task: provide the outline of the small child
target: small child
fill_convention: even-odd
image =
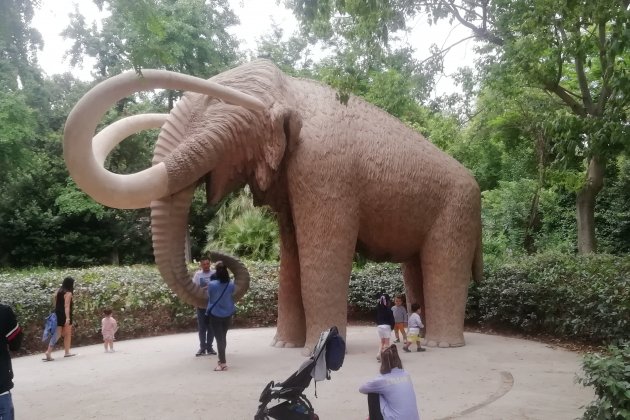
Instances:
[[[103,337],[105,350],[106,353],[111,352],[115,352],[113,346],[114,336],[118,328],[116,320],[112,316],[112,310],[108,308],[103,311],[105,316],[102,320],[102,327],[101,329]]]
[[[392,310],[394,317],[395,322],[394,331],[396,338],[395,343],[400,343],[399,331],[402,335],[404,344],[407,340],[407,336],[405,330],[407,326],[408,315],[406,309],[403,305],[403,295],[397,295],[394,300],[395,306],[392,307]]]
[[[422,352],[427,349],[421,347],[420,339],[420,331],[424,326],[421,319],[420,314],[420,305],[417,303],[413,303],[411,306],[412,313],[409,317],[408,326],[409,327],[408,332],[407,340],[403,348],[404,352],[410,352],[409,347],[411,343],[416,342],[417,346],[417,352]]]

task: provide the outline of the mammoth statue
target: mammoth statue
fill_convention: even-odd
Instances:
[[[480,191],[476,181],[462,165],[394,117],[354,96],[344,105],[337,100],[335,90],[314,81],[289,77],[267,60],[255,60],[206,80],[167,71],[143,70],[141,75],[129,71],[101,82],[80,99],[68,117],[64,134],[64,156],[69,172],[80,188],[100,203],[117,208],[151,207],[151,222],[155,260],[163,279],[184,301],[202,307],[207,300],[203,292],[191,283],[185,264],[184,249],[188,215],[194,189],[204,181],[209,203],[218,203],[226,194],[248,185],[257,205],[267,205],[276,213],[280,232],[280,260],[277,331],[273,344],[279,347],[305,346],[312,349],[322,331],[336,324],[345,336],[348,288],[353,258],[356,250],[372,260],[402,262],[405,287],[409,302],[419,302],[424,307],[427,345],[444,347],[464,345],[463,328],[468,285],[472,274],[477,279],[482,273]],[[105,112],[120,99],[140,91],[162,88],[187,91],[168,115],[146,114],[128,117],[110,125],[94,136],[96,128]],[[154,151],[153,166],[133,175],[113,174],[102,166],[107,155],[121,140],[140,130],[162,127]],[[246,291],[241,283],[238,296]]]

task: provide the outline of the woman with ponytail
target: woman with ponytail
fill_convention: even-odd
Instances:
[[[417,404],[416,397],[410,375],[404,370],[397,349],[396,345],[392,345],[381,352],[380,375],[364,384],[359,388],[359,392],[368,395],[369,420],[420,420]]]

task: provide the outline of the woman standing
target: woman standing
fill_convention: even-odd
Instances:
[[[64,348],[65,352],[64,357],[71,357],[76,355],[70,352],[72,332],[73,299],[74,279],[70,277],[65,277],[61,286],[57,291],[55,295],[55,312],[57,319],[57,327],[56,334],[52,337],[45,355],[44,361],[50,361],[54,360],[51,355],[57,340],[61,336],[63,336],[64,342]]]
[[[377,301],[376,314],[376,318],[377,330],[380,342],[379,345],[379,349],[376,357],[379,362],[381,361],[381,352],[389,347],[391,334],[395,324],[395,321],[393,313],[391,309],[391,301],[389,295],[385,293],[381,293]]]
[[[225,371],[229,368],[226,363],[225,351],[226,347],[226,335],[231,323],[232,316],[235,312],[235,307],[233,299],[233,295],[235,288],[234,283],[230,281],[230,277],[227,269],[225,265],[222,261],[215,262],[215,271],[208,286],[208,305],[206,313],[209,317],[211,326],[214,332],[219,357],[218,364],[214,371]]]

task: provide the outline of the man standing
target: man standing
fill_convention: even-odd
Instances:
[[[0,420],[14,420],[14,408],[10,391],[14,385],[12,381],[13,375],[11,360],[9,350],[15,351],[19,350],[23,335],[15,314],[9,306],[0,304]]]
[[[209,322],[209,316],[206,315],[206,307],[196,308],[200,346],[196,356],[201,356],[205,354],[210,354],[214,355],[218,354],[212,349],[212,344],[214,337],[212,329]],[[210,279],[214,272],[210,270],[210,261],[208,257],[202,257],[200,261],[200,270],[197,271],[192,279],[193,283],[200,287],[206,294]]]

